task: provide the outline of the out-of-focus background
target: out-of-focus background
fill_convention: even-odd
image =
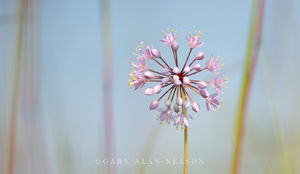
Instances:
[[[232,0],[198,1],[164,1],[94,0],[88,1],[72,0],[0,0],[0,174],[57,174],[118,173],[122,174],[145,173],[182,173],[183,165],[175,164],[140,165],[133,163],[136,159],[149,161],[157,159],[183,159],[183,131],[177,130],[171,125],[160,125],[156,119],[157,113],[148,109],[153,97],[144,96],[142,91],[135,91],[129,88],[127,79],[131,68],[129,61],[134,58],[132,53],[141,41],[154,45],[163,52],[170,51],[159,41],[162,37],[161,32],[169,27],[178,30],[181,57],[189,51],[184,37],[189,31],[202,30],[205,45],[199,49],[208,54],[213,53],[222,57],[226,64],[221,76],[229,78],[230,84],[223,97],[224,107],[220,112],[206,112],[203,102],[201,112],[193,114],[194,120],[190,121],[189,138],[189,159],[201,159],[201,164],[189,164],[189,173],[219,174],[224,173],[233,173],[234,163],[238,166],[238,173],[247,174],[269,173],[274,174],[300,174],[300,120],[298,107],[300,95],[299,91],[300,35],[300,1],[292,0],[242,1]],[[128,163],[114,164],[114,159],[128,160]]]

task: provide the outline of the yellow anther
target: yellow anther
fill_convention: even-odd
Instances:
[[[218,58],[214,59],[217,60],[218,60]]]
[[[216,109],[214,109],[213,112],[216,112]]]
[[[169,30],[169,27],[166,29]]]
[[[223,61],[225,59],[222,58],[221,60]]]
[[[162,122],[160,122],[160,125],[162,125]]]
[[[178,127],[175,128],[178,130]]]
[[[189,34],[192,34],[192,32],[189,32]]]
[[[183,127],[180,128],[183,130]]]
[[[227,84],[229,84],[229,81],[227,81]]]
[[[197,30],[195,30],[194,33],[197,33]]]
[[[220,99],[220,103],[223,103],[222,99],[221,101]]]
[[[227,78],[223,79],[227,81],[229,79]]]
[[[163,30],[162,32],[163,36],[165,33]]]
[[[222,68],[226,65],[224,64],[220,66],[222,67]]]
[[[229,89],[229,87],[226,87],[226,89]]]
[[[216,56],[219,58],[220,58],[220,56]]]
[[[220,105],[220,108],[223,108],[223,105]]]
[[[171,33],[172,32],[175,30],[171,29]]]
[[[177,30],[173,31],[176,33],[177,33]]]
[[[140,44],[143,45],[144,43],[144,41],[141,41]]]

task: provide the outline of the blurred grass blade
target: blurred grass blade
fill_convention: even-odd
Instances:
[[[149,161],[150,158],[153,150],[158,139],[161,132],[162,127],[161,125],[157,125],[150,136],[142,151],[141,156],[139,159],[144,159],[144,161]],[[140,169],[139,170],[138,174],[144,174],[146,170],[147,165],[141,165]]]
[[[279,147],[280,159],[282,163],[281,164],[283,165],[282,169],[282,173],[286,174],[290,174],[293,173],[290,161],[290,156],[287,149],[282,133],[280,126],[279,119],[279,112],[277,108],[278,108],[276,103],[275,94],[273,86],[274,82],[271,71],[270,66],[269,60],[265,49],[262,49],[263,55],[261,60],[262,64],[263,81],[264,83],[266,94],[269,96],[267,97],[272,117],[272,121],[274,129],[274,133],[277,143]]]
[[[103,73],[102,71],[103,79],[102,92],[103,98],[102,100],[104,113],[105,135],[105,141],[106,159],[112,159],[114,155],[115,146],[114,141],[114,135],[113,112],[113,92],[112,94],[113,87],[112,78],[113,80],[112,69],[113,69],[112,64],[112,58],[113,60],[112,51],[112,32],[110,10],[110,0],[101,0],[101,14],[102,24],[101,22],[102,28],[102,43],[103,49],[102,47],[103,57]],[[115,174],[117,170],[116,169],[116,165],[107,165],[107,174]]]
[[[251,60],[252,54],[253,43],[255,31],[256,21],[256,0],[253,0],[252,7],[252,12],[250,28],[248,39],[247,50],[246,54],[245,67],[241,93],[239,105],[237,113],[236,128],[235,132],[236,132],[235,142],[233,151],[234,151],[232,162],[232,164],[231,173],[234,174],[238,173],[239,162],[240,154],[241,142],[243,130],[244,118],[244,113],[246,101],[246,95],[249,81],[248,80],[248,76],[250,69]]]
[[[15,59],[13,83],[12,97],[12,101],[10,113],[11,114],[9,143],[8,160],[8,174],[13,174],[14,163],[15,151],[15,147],[17,123],[17,118],[19,103],[19,96],[21,81],[21,77],[20,79],[21,74],[22,60],[23,38],[23,34],[24,20],[25,16],[23,15],[26,7],[27,7],[27,0],[21,0],[20,3],[18,22],[17,39],[16,55]]]
[[[242,87],[240,96],[240,100],[238,110],[237,109],[236,128],[235,133],[236,133],[234,146],[232,163],[231,174],[235,174],[239,173],[240,164],[241,162],[242,144],[245,126],[245,121],[246,109],[248,101],[250,88],[251,87],[252,79],[255,69],[258,56],[258,51],[260,47],[262,29],[262,25],[264,12],[264,0],[260,0],[258,4],[256,0],[253,0],[252,5],[252,11],[250,29],[248,39],[246,55]]]

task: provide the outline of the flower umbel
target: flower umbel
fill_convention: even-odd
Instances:
[[[190,92],[196,93],[199,97],[204,99],[208,111],[215,111],[222,108],[222,101],[218,101],[218,97],[223,94],[222,89],[224,86],[225,82],[228,83],[228,79],[223,79],[217,80],[220,75],[219,70],[225,66],[220,64],[219,57],[214,58],[212,54],[207,62],[203,65],[198,62],[202,61],[205,57],[205,55],[202,51],[195,54],[194,59],[188,64],[190,58],[193,50],[202,46],[203,42],[200,41],[202,34],[200,31],[195,31],[194,34],[190,33],[186,38],[190,48],[187,56],[185,60],[180,62],[184,62],[183,67],[179,67],[179,60],[177,53],[179,46],[177,42],[178,37],[176,31],[168,29],[167,33],[163,32],[163,36],[162,42],[172,49],[175,67],[170,66],[163,57],[160,51],[150,46],[144,46],[143,42],[136,48],[135,61],[131,63],[133,67],[129,75],[129,85],[136,90],[142,88],[146,83],[151,85],[145,89],[144,94],[150,96],[157,94],[161,95],[152,102],[149,107],[151,111],[158,108],[159,114],[157,118],[160,122],[173,123],[178,129],[178,126],[187,127],[189,126],[189,121],[192,117],[187,115],[187,111],[190,107],[194,112],[198,112],[202,108],[198,102],[194,100],[190,94]],[[211,72],[216,76],[211,81],[207,81],[194,77],[198,74],[207,70]],[[148,61],[152,61],[158,65],[153,69],[147,66]],[[159,108],[159,104],[165,97],[165,108]],[[211,95],[209,90],[213,90]],[[160,71],[156,69],[161,68]]]

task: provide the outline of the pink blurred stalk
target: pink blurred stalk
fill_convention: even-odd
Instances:
[[[112,92],[113,88],[112,79],[113,78],[112,71],[112,58],[113,60],[112,51],[112,38],[111,29],[110,6],[110,0],[101,0],[101,17],[102,21],[101,25],[102,29],[102,41],[103,49],[102,47],[103,57],[103,81],[102,90],[103,97],[102,101],[104,113],[105,134],[105,138],[106,158],[108,159],[112,159],[114,155],[115,146],[114,140],[114,136],[113,113],[113,97]],[[107,174],[116,174],[116,169],[115,165],[107,165]]]

